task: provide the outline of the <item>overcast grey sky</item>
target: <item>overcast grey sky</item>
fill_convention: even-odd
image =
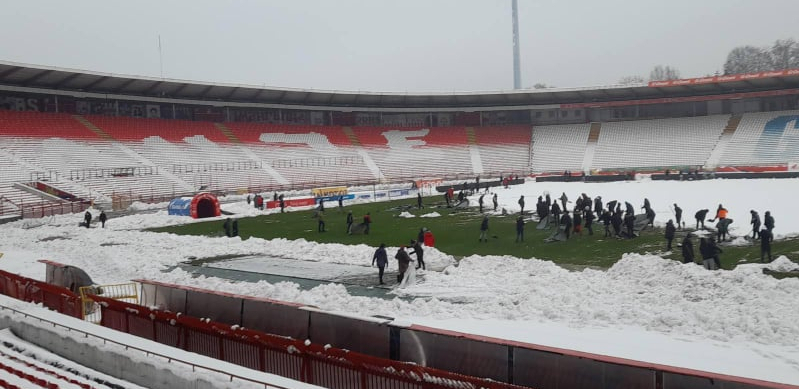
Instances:
[[[0,60],[135,75],[160,76],[157,36],[161,34],[164,77],[216,82],[227,82],[295,88],[384,91],[466,91],[512,89],[511,0],[245,0],[189,1],[28,0],[4,2],[0,16]],[[701,76],[722,69],[728,51],[739,45],[769,46],[775,39],[799,38],[799,0],[519,0],[522,85],[528,87],[538,82],[564,87],[614,84],[625,75],[647,75],[656,64],[676,66],[684,77]]]

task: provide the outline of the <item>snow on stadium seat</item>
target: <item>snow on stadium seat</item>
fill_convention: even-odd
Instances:
[[[769,164],[782,164],[799,161],[799,111],[782,111],[744,114],[735,132],[730,139],[718,165],[735,166],[745,166]]]
[[[634,168],[673,166],[702,166],[707,160],[729,119],[729,115],[715,115],[717,116],[615,122],[603,123],[593,158],[592,169]]]
[[[568,170],[576,172],[582,170],[582,164],[591,124],[576,124],[570,125],[535,126],[532,137],[532,172],[561,172]]]
[[[530,150],[532,139],[532,126],[503,126],[501,127],[474,127],[475,139],[479,148],[484,171],[498,173],[528,170],[530,162]]]

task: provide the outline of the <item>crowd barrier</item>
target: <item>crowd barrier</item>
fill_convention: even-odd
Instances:
[[[82,306],[80,296],[72,292],[68,289],[0,270],[0,293],[23,301],[41,304],[45,307],[76,318],[82,318]]]
[[[378,358],[385,358],[470,376],[483,377],[500,382],[528,387],[568,389],[621,388],[660,389],[696,388],[703,389],[719,388],[750,389],[759,388],[782,389],[799,389],[795,386],[644,362],[526,343],[479,336],[414,325],[406,326],[395,324],[392,318],[368,317],[329,312],[296,304],[260,298],[215,292],[201,289],[146,280],[135,280],[142,285],[141,304],[175,312],[181,312],[234,326],[242,326],[255,330],[301,340],[307,339],[317,344],[325,344]]]
[[[356,352],[271,334],[239,326],[167,311],[162,311],[98,296],[91,296],[101,305],[103,326],[138,336],[167,345],[250,368],[325,387],[336,389],[355,388],[359,389],[386,388],[472,389],[476,388],[497,389],[512,389],[521,387],[504,383],[461,375],[418,365],[369,356]]]

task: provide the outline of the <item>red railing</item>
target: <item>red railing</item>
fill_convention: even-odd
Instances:
[[[48,308],[70,316],[82,319],[81,304],[80,296],[72,292],[68,289],[0,270],[0,293],[27,302],[39,303]]]
[[[510,389],[523,387],[500,382],[457,374],[414,364],[369,356],[363,354],[288,338],[170,312],[150,309],[146,307],[97,296],[91,296],[100,304],[102,311],[101,325],[148,339],[164,344],[250,368],[329,388],[357,388],[366,389],[379,387],[441,389],[472,389],[476,388],[499,389]]]

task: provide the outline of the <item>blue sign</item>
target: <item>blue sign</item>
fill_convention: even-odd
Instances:
[[[338,201],[339,197],[341,197],[343,201],[344,200],[351,200],[355,198],[355,194],[349,194],[345,195],[340,195],[328,196],[316,198],[316,202],[318,203],[321,201]]]
[[[191,203],[193,199],[192,197],[179,197],[181,198],[176,198],[169,202],[168,207],[167,207],[169,215],[191,216]]]

